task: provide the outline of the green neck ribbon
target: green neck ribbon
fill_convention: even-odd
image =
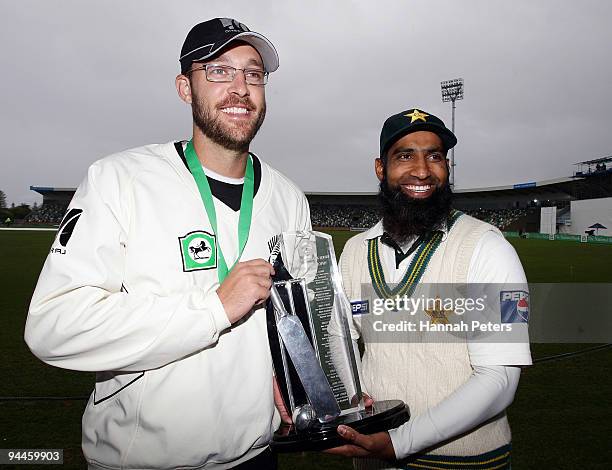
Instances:
[[[242,191],[241,202],[238,226],[238,241],[239,249],[237,258],[235,263],[228,269],[225,259],[220,246],[216,214],[213,198],[209,183],[191,140],[186,145],[185,154],[187,164],[199,190],[207,215],[216,239],[218,258],[218,266],[217,270],[219,283],[222,283],[225,278],[237,262],[239,261],[247,242],[251,223],[254,192],[254,175],[253,164],[251,154],[247,159],[246,169]]]

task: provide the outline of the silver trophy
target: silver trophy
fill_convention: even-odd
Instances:
[[[276,272],[267,311],[268,332],[277,381],[286,406],[293,418],[293,425],[280,427],[271,445],[279,452],[325,449],[341,443],[335,431],[338,424],[348,424],[366,433],[388,429],[407,421],[409,414],[403,402],[395,400],[376,403],[374,407],[366,409],[363,402],[359,376],[359,351],[351,337],[348,322],[351,312],[350,303],[343,290],[331,236],[315,231],[282,232],[273,248],[271,258]]]

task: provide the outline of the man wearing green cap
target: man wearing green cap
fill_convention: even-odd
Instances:
[[[277,467],[268,445],[280,421],[273,402],[273,376],[263,303],[269,295],[273,267],[267,262],[275,235],[285,231],[310,229],[309,209],[304,195],[292,182],[249,151],[250,144],[265,118],[265,88],[269,73],[279,68],[275,47],[264,37],[232,18],[218,18],[198,24],[187,35],[180,55],[181,73],[175,78],[179,98],[189,105],[193,118],[192,139],[130,149],[95,162],[72,200],[41,274],[30,308],[25,333],[27,344],[40,359],[57,367],[96,372],[96,384],[83,416],[83,450],[90,469],[271,469]]]
[[[393,341],[383,341],[365,326],[373,315],[360,313],[351,319],[353,338],[362,335],[365,346],[362,379],[364,388],[374,400],[401,399],[410,407],[411,419],[397,429],[371,435],[363,435],[346,426],[339,426],[338,431],[349,443],[330,452],[355,457],[355,468],[396,468],[427,469],[468,468],[489,469],[510,468],[510,431],[504,410],[512,401],[519,380],[520,366],[532,364],[525,324],[518,324],[522,341],[511,343],[479,343],[465,339],[458,341],[415,341],[416,336],[396,336]],[[376,175],[380,183],[379,201],[382,207],[382,220],[369,230],[350,239],[345,246],[340,262],[345,290],[351,301],[361,305],[371,305],[378,300],[393,299],[396,294],[443,283],[467,285],[482,284],[526,285],[525,275],[516,253],[497,228],[452,209],[452,193],[448,180],[449,171],[446,153],[457,143],[457,139],[438,117],[418,109],[411,109],[389,117],[383,125],[380,142],[380,154],[375,163]],[[430,315],[433,323],[446,323],[449,312],[429,309],[418,313]],[[372,294],[366,293],[366,286],[371,286]]]

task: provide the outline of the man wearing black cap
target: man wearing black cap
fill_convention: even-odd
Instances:
[[[430,342],[414,340],[418,335],[386,341],[365,326],[372,316],[362,314],[352,317],[352,337],[363,336],[365,347],[363,358],[363,387],[374,400],[403,399],[410,407],[412,418],[398,429],[366,436],[346,426],[339,426],[338,432],[350,443],[330,452],[363,458],[354,460],[356,468],[406,468],[423,469],[472,468],[486,469],[510,468],[510,432],[504,411],[513,399],[520,373],[519,366],[532,364],[525,324],[520,325],[523,341],[514,343],[479,343],[466,340],[445,342],[436,337]],[[384,123],[380,140],[380,156],[375,163],[376,174],[380,182],[379,196],[383,217],[377,225],[347,241],[340,262],[344,286],[351,301],[363,306],[404,293],[409,296],[441,283],[469,285],[482,284],[526,285],[525,275],[516,253],[497,228],[452,209],[452,192],[449,186],[447,153],[458,141],[440,119],[419,109],[410,109],[390,117]],[[433,310],[418,311],[421,317],[431,316],[432,323],[446,323],[449,312]],[[399,311],[393,311],[386,318],[397,318]]]
[[[196,25],[188,34],[180,55],[181,72],[175,80],[179,97],[191,107],[194,133],[190,140],[151,145],[121,152],[94,163],[72,200],[42,272],[30,308],[24,337],[35,355],[52,365],[72,369],[96,372],[96,385],[83,416],[83,449],[90,469],[171,469],[276,468],[268,444],[280,421],[273,399],[273,377],[262,302],[268,297],[273,269],[267,261],[274,236],[284,231],[310,229],[308,202],[296,185],[248,151],[250,143],[264,120],[267,76],[278,68],[278,56],[270,41],[233,19],[218,18]]]

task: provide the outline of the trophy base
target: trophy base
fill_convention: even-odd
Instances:
[[[273,451],[280,453],[311,451],[319,451],[339,446],[347,443],[338,434],[336,430],[338,425],[343,424],[350,426],[362,434],[371,434],[388,430],[399,426],[407,421],[410,416],[408,407],[401,400],[385,400],[376,402],[371,408],[341,416],[329,423],[315,423],[313,427],[305,431],[298,432],[293,425],[283,424],[275,434],[270,445]]]

